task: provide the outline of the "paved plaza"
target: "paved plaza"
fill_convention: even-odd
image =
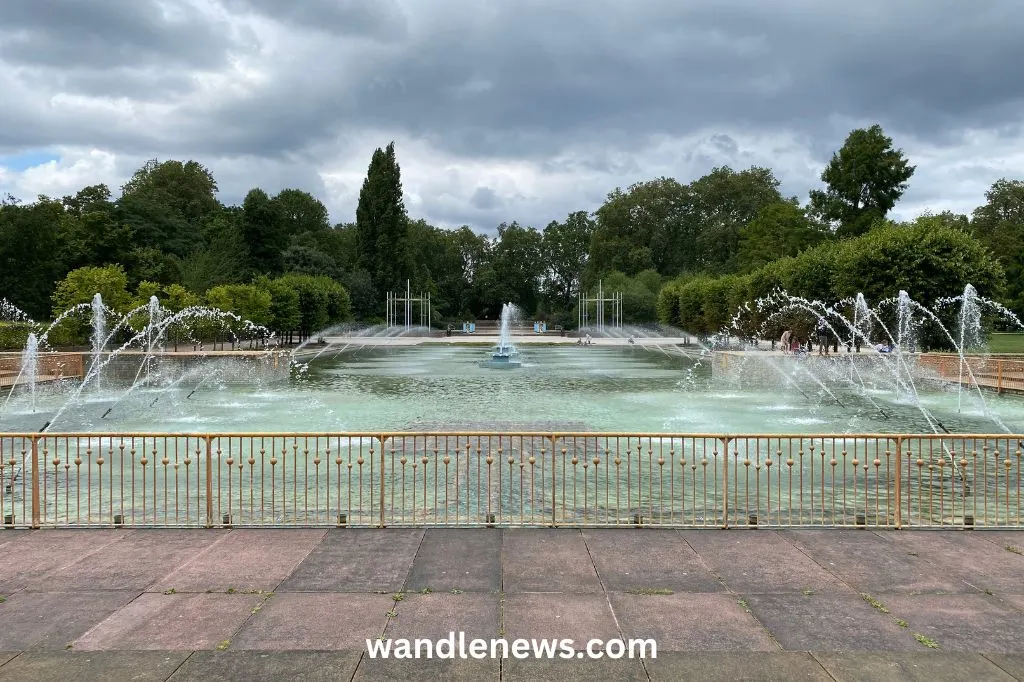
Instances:
[[[462,529],[98,530],[0,531],[0,680],[435,679],[681,680],[796,679],[1005,680],[1024,678],[1024,531],[729,530],[693,531],[654,530]],[[453,631],[480,638],[573,638],[580,646],[591,639],[654,638],[658,644],[656,660],[374,660],[366,652],[367,638],[443,638]]]

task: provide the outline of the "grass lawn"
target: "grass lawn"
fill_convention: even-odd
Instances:
[[[988,340],[989,351],[993,353],[1024,353],[1024,333],[993,333]]]

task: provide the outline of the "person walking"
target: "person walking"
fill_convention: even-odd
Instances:
[[[829,345],[830,343],[828,327],[824,319],[819,317],[816,330],[817,332],[817,338],[819,351],[818,352],[819,356],[824,355],[829,355]]]
[[[783,354],[790,354],[790,345],[792,334],[792,330],[787,328],[782,334],[780,339],[780,343],[782,347]]]

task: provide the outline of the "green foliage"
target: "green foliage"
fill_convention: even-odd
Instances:
[[[604,274],[615,269],[630,275],[652,268],[663,276],[675,277],[681,274],[735,272],[739,266],[738,255],[742,228],[757,217],[764,208],[783,201],[778,191],[779,182],[769,169],[754,167],[738,172],[723,166],[687,185],[682,185],[673,179],[663,178],[633,185],[626,192],[616,188],[596,214],[597,220],[591,244],[590,260],[584,279],[590,285]]]
[[[585,211],[579,211],[569,214],[565,222],[552,221],[544,230],[541,242],[541,254],[547,266],[543,285],[545,297],[548,303],[563,309],[571,307],[580,292],[583,274],[588,261],[588,254],[595,223]]]
[[[478,273],[481,302],[485,316],[497,319],[505,302],[513,302],[521,308],[531,313],[537,310],[541,280],[546,266],[541,259],[542,249],[542,235],[531,227],[523,227],[514,222],[499,225],[497,241],[491,247],[487,258]]]
[[[994,254],[1005,271],[1007,283],[1004,299],[1006,303],[1019,317],[1024,316],[1024,181],[1001,179],[993,184],[986,194],[986,204],[975,210],[970,225],[971,230]]]
[[[750,272],[781,258],[796,255],[802,251],[827,239],[828,233],[822,226],[809,220],[803,209],[791,202],[780,202],[764,206],[754,219],[741,229],[737,258],[740,270]]]
[[[881,126],[876,124],[867,129],[856,129],[850,133],[841,149],[836,152],[820,178],[826,183],[825,191],[815,190],[810,193],[812,211],[826,221],[837,225],[836,235],[843,238],[864,234],[877,222],[885,218],[907,188],[907,183],[916,168],[908,164],[901,151],[892,147],[892,139],[886,136]]]
[[[26,206],[5,202],[0,207],[0,296],[7,298],[36,319],[46,317],[54,288],[54,284],[65,272],[59,256],[60,232],[59,227],[64,211],[60,203],[41,196],[37,203]]]
[[[132,301],[127,286],[127,276],[121,265],[109,265],[102,267],[83,267],[69,272],[65,278],[59,282],[53,296],[53,311],[55,316],[75,305],[92,301],[96,293],[100,294],[105,305],[118,312],[127,312]]]
[[[672,282],[661,291],[657,305],[660,320],[698,334],[710,334],[730,325],[739,306],[781,288],[794,295],[831,302],[863,293],[870,302],[897,296],[900,290],[907,290],[915,300],[925,305],[932,305],[939,297],[956,295],[970,282],[984,295],[998,294],[1004,279],[1003,271],[983,245],[962,229],[947,226],[942,219],[926,216],[906,225],[886,224],[861,237],[839,242],[827,242],[792,257],[777,260],[746,276],[700,277]],[[756,312],[744,315],[745,332],[755,332],[763,321]],[[766,330],[774,335],[775,326]]]
[[[26,346],[29,334],[34,331],[37,331],[35,326],[30,323],[22,322],[0,322],[0,350],[21,350]]]
[[[356,221],[358,238],[359,266],[368,272],[376,289],[381,292],[404,290],[409,268],[407,235],[408,221],[403,198],[400,170],[392,141],[384,150],[376,149],[372,157],[365,180],[361,189],[356,212]]]
[[[383,317],[385,292],[406,290],[429,293],[437,324],[497,315],[506,300],[553,324],[575,325],[579,293],[603,281],[607,292],[622,292],[626,322],[643,323],[656,319],[708,334],[729,323],[737,305],[780,288],[829,301],[861,291],[875,301],[905,287],[920,302],[959,292],[967,280],[1024,316],[1024,180],[996,181],[971,219],[955,214],[924,215],[911,224],[896,226],[883,220],[914,171],[877,126],[852,132],[823,175],[825,190],[813,193],[809,210],[779,195],[779,182],[769,168],[717,168],[689,183],[663,177],[613,191],[593,214],[578,210],[540,230],[510,221],[485,234],[467,227],[442,229],[406,215],[395,145],[374,151],[353,222],[330,226],[325,205],[304,190],[286,188],[273,197],[254,187],[239,206],[223,206],[217,199],[217,184],[209,171],[196,161],[148,161],[125,185],[119,199],[103,184],[90,185],[59,200],[43,197],[25,205],[11,197],[0,202],[0,293],[39,321],[101,291],[107,304],[121,310],[144,304],[154,294],[173,312],[197,304],[204,291],[220,306],[267,325],[282,336],[305,335],[351,317],[369,323]],[[79,336],[85,311],[49,338]],[[842,245],[831,237],[860,234],[873,225],[868,241]],[[796,314],[768,325],[801,324]],[[745,333],[756,323],[744,317]]]
[[[272,298],[270,292],[260,288],[253,284],[233,284],[231,285],[221,285],[213,288],[206,292],[206,301],[211,306],[227,312],[231,312],[246,320],[265,327],[272,322],[271,311]]]
[[[251,271],[270,275],[279,274],[283,271],[283,252],[286,246],[288,236],[285,231],[283,216],[280,205],[272,200],[263,190],[257,188],[249,191],[243,202],[243,213],[241,223],[242,234],[249,249]]]

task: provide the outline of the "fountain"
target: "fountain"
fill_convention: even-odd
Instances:
[[[500,322],[499,342],[492,350],[490,359],[483,362],[481,366],[498,369],[508,369],[521,367],[518,350],[511,341],[511,325],[519,319],[519,309],[510,302],[503,305]]]

